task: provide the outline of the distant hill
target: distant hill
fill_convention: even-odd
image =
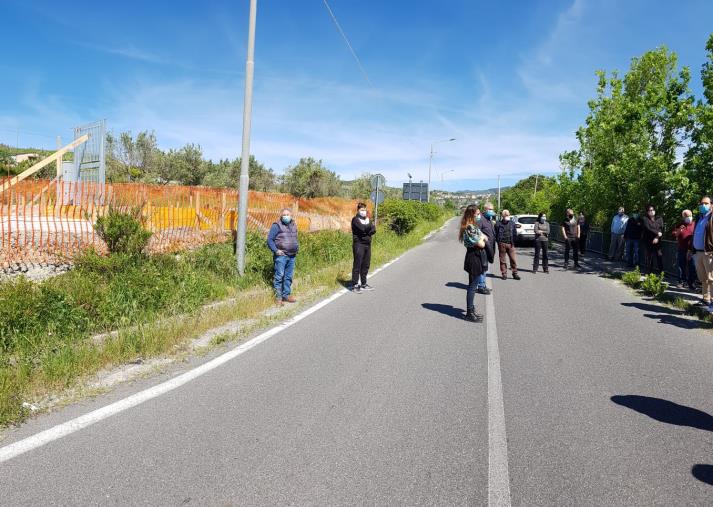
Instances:
[[[450,192],[448,193],[457,194],[496,194],[498,190],[497,187],[495,188],[476,190],[462,190]],[[503,191],[511,187],[507,186],[502,186],[500,190]]]

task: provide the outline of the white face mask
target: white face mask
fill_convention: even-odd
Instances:
[[[505,216],[501,219],[505,222],[509,222],[510,220],[510,216]]]
[[[367,215],[367,211],[363,209],[361,211],[360,209],[358,213],[360,217],[365,218]]]
[[[546,217],[544,216],[540,218],[540,223],[545,223],[546,221]]]
[[[683,220],[685,224],[690,224],[692,221],[692,217],[685,216]]]

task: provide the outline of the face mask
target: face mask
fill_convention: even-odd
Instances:
[[[510,220],[510,216],[506,216],[501,219],[505,222],[509,222]]]
[[[494,211],[492,210],[486,210],[484,214],[488,219],[492,219],[495,215]]]
[[[648,212],[648,216],[653,217],[654,217],[656,213],[655,210],[649,210]]]
[[[571,219],[575,216],[573,214],[569,213],[567,214],[567,218]]]
[[[475,216],[476,221],[479,222],[480,222],[482,218],[480,213]]]
[[[620,217],[624,215],[624,212],[623,211],[619,211],[618,214]]]
[[[540,218],[540,223],[545,223],[546,221],[546,217],[544,216]]]
[[[685,224],[690,224],[692,221],[692,217],[684,217],[683,221],[684,221]]]
[[[368,215],[367,214],[366,210],[360,210],[358,213],[360,217],[364,218]]]
[[[699,212],[702,214],[708,214],[710,210],[710,204],[701,204],[699,207]]]
[[[286,225],[290,224],[292,220],[292,217],[290,216],[284,215],[286,216],[282,216],[281,219],[282,223]]]
[[[632,215],[634,219],[638,219],[639,218],[639,214],[637,213],[635,213]]]

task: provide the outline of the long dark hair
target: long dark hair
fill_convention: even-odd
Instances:
[[[468,225],[475,224],[477,219],[475,217],[479,210],[478,206],[472,204],[467,206],[462,217],[458,236],[458,240],[462,243],[465,231]]]

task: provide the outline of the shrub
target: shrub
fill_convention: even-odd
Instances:
[[[94,227],[100,238],[106,243],[110,253],[123,253],[131,255],[138,255],[143,253],[152,233],[144,229],[141,219],[141,208],[134,208],[126,211],[111,205],[106,215],[98,218]]]
[[[417,202],[413,201],[391,199],[385,201],[380,208],[382,215],[388,221],[390,228],[399,235],[403,235],[412,231],[420,220],[416,208]]]
[[[661,298],[663,295],[667,286],[666,282],[664,282],[665,275],[662,272],[660,275],[652,274],[648,274],[644,280],[641,284],[641,288],[645,294],[652,296],[656,298]]]
[[[622,280],[626,285],[636,289],[641,285],[641,273],[638,265],[635,270],[623,274]]]

